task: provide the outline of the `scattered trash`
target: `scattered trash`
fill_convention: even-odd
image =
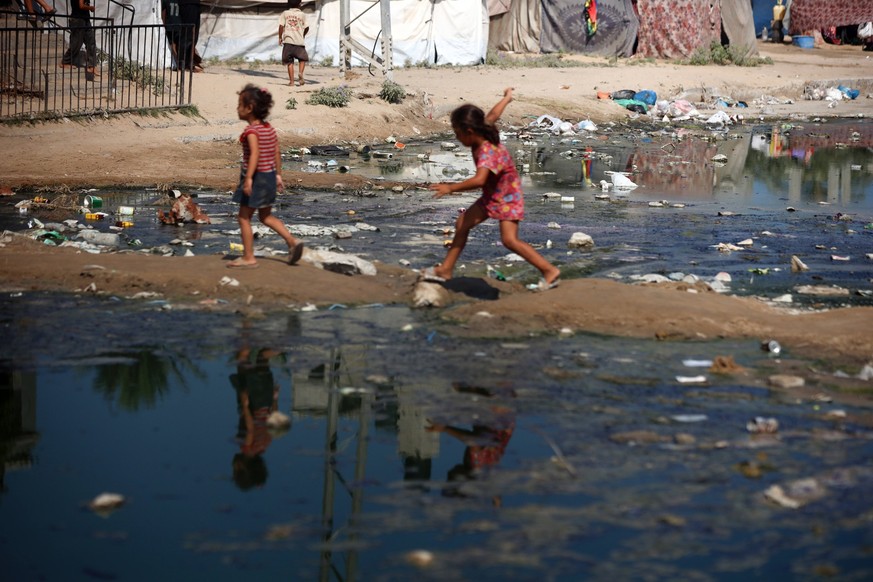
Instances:
[[[677,415],[673,415],[669,418],[677,422],[684,423],[694,423],[706,421],[708,419],[707,415],[703,414],[681,414]]]
[[[704,375],[699,375],[695,376],[676,376],[676,381],[682,384],[700,384],[707,383],[707,377]]]
[[[223,276],[219,281],[220,286],[225,286],[238,287],[240,284],[238,280],[227,276]]]
[[[434,556],[432,552],[425,550],[413,550],[406,554],[406,561],[412,565],[421,568],[430,566],[434,560]]]
[[[778,374],[768,377],[768,385],[776,388],[785,389],[790,389],[803,387],[805,385],[805,381],[802,377],[784,374]]]
[[[272,411],[265,422],[268,427],[274,429],[287,429],[291,424],[291,420],[289,416],[279,411]]]
[[[194,201],[190,195],[179,193],[175,200],[169,213],[166,213],[162,210],[158,210],[158,218],[163,224],[174,225],[189,223],[206,224],[210,224],[210,219]]]
[[[761,347],[762,350],[777,355],[781,352],[781,346],[778,341],[774,340],[770,340],[762,342]]]
[[[86,195],[83,202],[85,207],[93,209],[102,208],[103,204],[103,200],[101,197],[92,195]]]
[[[590,235],[580,232],[574,232],[571,236],[568,242],[568,247],[573,248],[586,248],[593,247],[594,243],[593,239]]]
[[[808,271],[809,267],[801,260],[794,254],[791,258],[791,272],[801,272]]]
[[[753,434],[775,434],[779,429],[779,423],[777,419],[773,418],[755,417],[755,418],[747,422],[746,427],[747,431]]]
[[[767,489],[764,493],[765,498],[785,508],[796,509],[826,496],[828,491],[814,478],[804,478],[787,483],[784,487],[780,485],[773,485]]]
[[[627,173],[621,172],[606,171],[605,174],[610,176],[614,189],[619,190],[631,190],[636,188],[639,186],[627,177]]]
[[[106,516],[123,505],[127,501],[122,495],[115,493],[108,493],[104,492],[95,497],[88,505],[89,508],[96,513]]]

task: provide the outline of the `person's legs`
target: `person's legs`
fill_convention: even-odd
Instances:
[[[86,21],[79,19],[69,18],[70,36],[70,43],[68,48],[62,57],[61,66],[74,66],[76,57],[85,42],[88,25]]]
[[[84,32],[84,40],[86,51],[86,72],[92,75],[100,74],[96,72],[97,58],[97,53],[95,31],[93,27],[89,25],[87,29]]]
[[[450,247],[445,259],[441,264],[433,268],[434,274],[447,280],[452,277],[454,267],[466,244],[470,230],[488,218],[487,213],[484,207],[478,203],[474,203],[467,211],[463,213],[456,225],[456,231]]]
[[[238,220],[243,247],[243,256],[228,264],[232,266],[243,266],[256,264],[256,259],[254,255],[254,237],[251,222],[255,209],[247,206],[241,205],[238,214]]]
[[[299,60],[298,70],[299,70],[298,78],[299,82],[299,85],[304,85],[304,71],[306,63],[307,62],[303,60]]]
[[[287,68],[289,79],[289,85],[294,86],[294,63],[292,58],[288,64],[287,63]]]
[[[560,270],[549,262],[527,243],[518,238],[518,234],[519,226],[518,221],[506,220],[501,220],[500,225],[501,239],[505,247],[511,251],[519,255],[529,263],[540,271],[547,284],[551,284],[560,277]]]
[[[283,238],[290,249],[294,247],[299,242],[286,228],[283,222],[271,212],[271,207],[257,209],[260,221],[265,225],[270,228]]]

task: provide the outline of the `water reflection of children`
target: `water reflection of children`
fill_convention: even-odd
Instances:
[[[262,456],[272,441],[267,425],[267,417],[278,408],[279,385],[275,382],[269,363],[270,358],[278,354],[275,350],[263,349],[254,352],[248,348],[243,348],[237,354],[237,372],[229,377],[236,391],[239,414],[237,437],[240,444],[240,452],[233,457],[233,477],[237,486],[243,491],[265,484],[267,477],[267,468]]]
[[[471,429],[463,428],[431,422],[428,431],[444,433],[457,439],[466,445],[461,462],[448,471],[447,480],[451,482],[475,479],[483,472],[499,463],[513,434],[515,426],[515,414],[512,408],[496,404],[490,407],[490,413],[479,419],[480,424],[473,424]],[[482,396],[493,397],[495,393],[487,389],[455,384],[454,389],[459,392],[470,393]],[[458,487],[449,487],[444,491],[444,495],[455,496],[461,495]],[[496,507],[500,505],[500,498],[496,496],[493,500]],[[514,392],[510,391],[509,395],[514,397]]]

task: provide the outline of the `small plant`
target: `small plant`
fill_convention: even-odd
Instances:
[[[127,60],[123,58],[119,58],[114,61],[112,71],[114,78],[133,82],[142,88],[146,88],[151,87],[154,94],[159,95],[164,91],[165,81],[161,78],[155,75],[152,70],[135,62]]]
[[[405,89],[400,85],[390,80],[384,80],[381,90],[379,94],[380,98],[389,103],[393,104],[397,104],[401,103],[405,97],[406,93]]]
[[[764,58],[752,56],[749,49],[743,47],[729,46],[725,47],[718,42],[713,41],[708,47],[700,47],[687,59],[680,61],[681,64],[699,66],[715,64],[721,66],[732,64],[745,67],[758,66],[762,64],[772,64],[772,59],[765,57]]]
[[[332,67],[334,63],[334,59],[333,56],[326,56],[319,62],[320,66],[327,67]]]
[[[322,88],[312,94],[306,101],[307,104],[316,105],[324,105],[335,108],[347,106],[351,98],[352,94],[351,90],[345,86]]]
[[[297,108],[297,102],[296,98],[292,97],[286,101],[286,106],[285,104],[286,109],[293,110]]]

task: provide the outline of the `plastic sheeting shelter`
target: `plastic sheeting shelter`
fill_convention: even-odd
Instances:
[[[488,33],[488,14],[485,0],[390,0],[393,47],[392,59],[395,67],[411,64],[446,64],[466,65],[483,63],[486,54]],[[286,1],[249,2],[242,0],[204,0],[198,49],[205,58],[258,60],[263,61],[281,59],[277,33],[279,14],[286,9]],[[318,0],[302,5],[310,28],[305,44],[311,61],[339,63],[340,0]],[[381,24],[378,0],[351,0],[352,38],[369,47],[378,55]],[[362,66],[365,62],[353,55],[352,66]]]
[[[731,44],[747,46],[752,53],[756,53],[755,31],[750,0],[638,0],[636,12],[630,0],[597,0],[598,32],[587,38],[582,21],[585,0],[512,0],[509,10],[492,18],[490,32],[490,46],[495,49],[518,52],[568,52],[607,56],[632,56],[636,44],[636,54],[663,58],[687,57],[697,48],[721,39],[722,26]]]

